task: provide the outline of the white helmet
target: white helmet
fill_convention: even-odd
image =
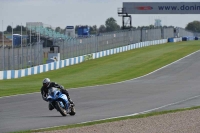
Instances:
[[[49,87],[50,83],[50,79],[49,78],[45,78],[43,81],[43,86],[48,87]]]

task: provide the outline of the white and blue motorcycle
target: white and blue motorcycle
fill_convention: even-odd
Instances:
[[[62,116],[66,116],[67,114],[71,115],[75,115],[76,111],[75,113],[75,109],[73,105],[69,103],[67,96],[64,94],[62,94],[62,93],[58,88],[52,87],[48,89],[48,94],[47,99],[50,104],[58,111],[60,112]]]

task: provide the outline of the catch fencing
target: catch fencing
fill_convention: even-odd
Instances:
[[[49,52],[49,47],[46,47],[45,43],[49,40],[52,40],[53,44],[60,47],[60,59],[62,60],[89,54],[120,47],[142,42],[165,39],[176,37],[190,36],[194,36],[194,33],[186,31],[185,29],[178,28],[178,30],[174,30],[174,28],[160,28],[148,29],[124,30],[118,31],[88,36],[80,37],[69,38],[64,35],[58,34],[55,31],[51,30],[51,32],[44,27],[39,24],[40,27],[31,27],[27,28],[27,36],[32,36],[33,35],[37,37],[36,41],[34,42],[30,39],[26,39],[22,44],[16,47],[8,46],[0,46],[0,70],[15,70],[28,68],[39,65],[45,64],[45,60],[44,56]],[[46,41],[42,40],[46,37]],[[42,28],[44,30],[38,30]],[[48,36],[51,34],[53,36]]]
[[[41,44],[37,43],[32,43],[31,46],[15,47],[14,48],[9,46],[3,47],[5,48],[1,47],[0,50],[1,55],[0,58],[0,70],[16,70],[30,67],[42,64],[43,62],[43,48]]]
[[[167,43],[167,39],[161,39],[163,40],[158,40],[142,42],[131,44],[127,46],[124,46],[107,50],[101,51],[96,53],[92,53],[87,55],[84,55],[67,59],[55,62],[53,62],[46,64],[36,66],[29,68],[17,70],[10,70],[0,71],[0,80],[12,79],[16,78],[20,78],[25,76],[37,74],[45,72],[62,68],[68,66],[81,63],[82,62],[93,59],[99,58],[110,55],[115,54],[133,49],[135,49],[153,45],[157,45],[165,43]],[[180,41],[181,41],[181,38],[177,38],[173,39],[176,40],[173,42]]]
[[[80,38],[73,38],[66,40],[60,40],[54,43],[59,46],[60,46],[61,52],[60,50],[61,59],[66,59],[83,55],[88,55],[86,54],[94,53],[105,50],[119,47],[140,42],[150,41],[157,40],[172,38],[177,37],[182,37],[180,36],[176,36],[177,32],[174,32],[174,28],[159,28],[155,29],[148,29],[130,30],[126,30],[101,34],[97,36],[84,37]],[[186,31],[181,33],[182,36],[185,36],[193,34],[193,33]],[[44,51],[47,53],[49,48]]]

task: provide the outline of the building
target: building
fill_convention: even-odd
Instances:
[[[154,26],[157,27],[161,27],[162,26],[161,21],[160,19],[155,19],[155,23]]]
[[[69,38],[70,37],[74,38],[75,36],[75,30],[74,26],[66,26],[65,32],[65,36],[66,34]]]

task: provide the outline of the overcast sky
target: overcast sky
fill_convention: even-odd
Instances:
[[[128,1],[120,0],[0,0],[0,31],[2,31],[2,20],[3,22],[3,30],[6,30],[6,27],[13,24],[14,28],[17,25],[26,25],[26,22],[41,22],[45,24],[50,25],[53,27],[58,27],[65,28],[66,26],[85,25],[94,26],[92,25],[97,25],[98,27],[103,24],[104,25],[107,18],[113,17],[121,27],[122,23],[122,18],[118,17],[117,10],[118,8],[122,8],[122,3],[125,2],[200,2],[200,0],[169,0],[131,0],[133,1],[127,0]],[[200,14],[192,15],[193,14],[188,15],[184,14],[185,15],[144,15],[132,14],[132,26],[146,26],[154,23],[155,19],[162,19],[162,25],[184,27],[190,22],[196,20],[200,21]]]

